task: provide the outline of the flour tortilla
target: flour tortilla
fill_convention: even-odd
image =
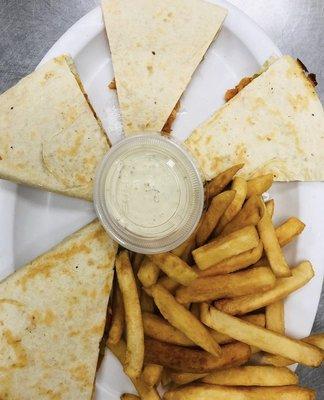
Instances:
[[[191,77],[220,28],[227,12],[223,8],[201,0],[137,0],[135,5],[134,0],[102,0],[102,6],[113,63],[119,102],[124,130],[127,135],[140,131],[161,131],[171,112],[190,81]]]
[[[108,299],[112,283],[116,246],[96,220],[66,239],[50,251],[19,270],[0,283],[0,398],[8,400],[46,400],[50,399],[71,400],[91,400],[99,350],[99,344],[103,334],[105,324]]]
[[[52,60],[22,80],[15,86],[0,96],[0,177],[16,182],[63,194],[88,200],[92,200],[93,182],[96,167],[109,148],[108,140],[100,124],[87,100],[72,60],[69,56],[61,56]]]
[[[266,173],[273,173],[276,181],[324,181],[324,115],[322,105],[310,80],[306,75],[299,62],[288,56],[283,56],[272,63],[261,75],[256,78],[191,134],[185,144],[197,160],[207,180],[211,179],[221,172],[234,164],[245,163],[244,167],[238,174],[245,178],[249,178]]]

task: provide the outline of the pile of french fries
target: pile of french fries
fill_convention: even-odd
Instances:
[[[269,174],[247,181],[235,175],[243,165],[235,165],[206,184],[205,211],[197,228],[187,241],[171,252],[146,256],[121,250],[117,258],[111,321],[107,345],[123,366],[125,372],[132,381],[139,395],[123,394],[122,399],[161,400],[157,387],[162,384],[165,400],[260,400],[315,400],[315,394],[312,390],[298,386],[298,376],[286,367],[297,362],[312,367],[319,367],[324,358],[324,334],[317,334],[298,341],[285,335],[284,298],[309,282],[314,275],[311,262],[304,261],[292,268],[287,264],[282,248],[295,239],[303,230],[305,225],[295,217],[291,217],[278,226],[273,226],[274,200],[264,202],[262,196],[272,185],[273,177]]]

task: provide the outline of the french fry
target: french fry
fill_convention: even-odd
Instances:
[[[132,265],[133,269],[135,275],[137,275],[137,273],[144,259],[145,255],[138,253],[134,253]]]
[[[176,248],[172,250],[171,249],[171,253],[177,256],[187,262],[188,256],[190,251],[190,256],[191,254],[191,250],[195,249],[196,243],[196,235],[197,231],[199,228],[203,218],[204,214],[203,214],[197,226],[194,231],[185,242],[184,242]]]
[[[147,257],[145,257],[139,269],[137,274],[138,278],[144,287],[148,287],[156,283],[157,280],[160,272],[160,268]]]
[[[240,177],[236,177],[233,181],[230,189],[236,191],[235,196],[232,202],[228,207],[220,219],[215,231],[216,233],[220,233],[223,229],[238,213],[241,209],[244,202],[246,198],[247,188],[247,181]]]
[[[142,313],[146,312],[151,313],[155,312],[154,311],[154,302],[151,296],[149,296],[142,288],[141,293],[140,302]]]
[[[305,224],[297,218],[295,217],[291,217],[283,223],[277,227],[276,228],[275,230],[278,241],[281,247],[285,246],[289,243],[304,230],[305,226]]]
[[[243,387],[239,388],[206,384],[197,384],[177,388],[166,392],[163,397],[163,400],[266,400],[315,400],[315,391],[297,386],[265,387],[251,387],[253,388]]]
[[[215,265],[204,270],[200,270],[198,267],[193,269],[198,273],[199,277],[205,277],[219,275],[224,275],[228,273],[234,272],[248,267],[258,262],[262,256],[263,252],[263,245],[261,239],[257,246],[252,249],[226,259]],[[266,260],[265,260],[262,265],[268,264]],[[261,267],[261,264],[257,265]]]
[[[140,397],[139,397],[136,395],[131,394],[127,393],[123,394],[120,398],[122,400],[141,400]]]
[[[251,196],[245,203],[242,208],[232,220],[227,224],[226,224],[221,232],[222,237],[223,236],[235,231],[243,228],[250,225],[257,225],[262,215],[263,211],[263,206],[261,198],[257,196]]]
[[[197,373],[179,372],[170,372],[170,377],[173,382],[178,385],[184,385],[193,382],[202,378],[208,375],[208,373]]]
[[[153,298],[155,303],[166,320],[168,320],[170,324],[179,330],[200,347],[215,356],[219,356],[220,352],[220,347],[214,340],[202,323],[187,309],[176,301],[175,299],[166,289],[159,285],[153,285],[151,289]]]
[[[199,269],[204,270],[213,266],[228,258],[232,257],[257,247],[259,243],[259,237],[255,227],[253,226],[249,226],[231,233],[223,237],[215,239],[215,240],[205,245],[194,250],[192,254]]]
[[[174,293],[177,288],[179,287],[179,283],[167,276],[160,277],[157,283],[164,287],[166,289],[171,293]]]
[[[275,204],[274,205],[274,200],[272,199],[265,202],[266,209],[271,219],[273,217]]]
[[[291,217],[280,225],[275,228],[276,235],[280,246],[282,247],[288,244],[292,241],[304,230],[305,224],[295,217]],[[259,261],[253,266],[264,265],[268,262],[266,257],[259,259]]]
[[[257,226],[260,237],[263,243],[264,248],[267,258],[272,269],[276,276],[281,277],[286,277],[292,274],[283,254],[279,243],[276,234],[272,221],[264,205],[264,213]]]
[[[221,371],[216,371],[208,375],[202,379],[202,382],[211,384],[227,386],[279,386],[298,385],[298,379],[297,375],[285,367],[279,368],[268,366],[244,366],[240,367],[232,368]]]
[[[291,269],[292,275],[291,277],[277,279],[276,284],[274,288],[264,293],[254,294],[238,297],[234,299],[225,299],[216,301],[215,304],[216,308],[229,314],[234,315],[243,315],[271,304],[283,299],[293,292],[302,287],[311,280],[314,275],[314,271],[310,262],[306,261],[301,263],[296,267]]]
[[[176,300],[181,303],[194,302],[201,302],[214,300],[224,298],[231,298],[249,294],[261,292],[269,290],[275,286],[276,279],[270,268],[266,267],[259,267],[230,274],[198,278],[189,286],[181,286],[176,292]]]
[[[117,282],[115,282],[115,285],[113,299],[112,318],[108,338],[108,343],[117,344],[121,338],[124,330],[125,322],[125,316],[122,296],[119,288]]]
[[[267,306],[266,307],[266,313],[265,311],[266,319],[266,328],[273,331],[282,334],[286,333],[285,332],[284,307],[284,304],[282,300],[280,300],[276,302]]]
[[[145,335],[154,339],[164,342],[188,347],[193,347],[197,345],[181,332],[170,324],[164,319],[156,315],[149,313],[143,312],[143,321],[144,331]],[[259,326],[265,327],[265,318],[264,314],[254,314],[250,315],[246,315],[241,318],[252,323]],[[209,331],[214,340],[219,344],[224,344],[229,343],[234,341],[231,337],[217,332],[211,329]],[[199,318],[198,315],[195,317]]]
[[[172,279],[177,282],[183,285],[189,285],[193,280],[197,278],[198,274],[182,260],[178,257],[171,253],[165,253],[161,254],[154,254],[148,256],[150,260],[154,263],[167,275]]]
[[[141,399],[142,400],[161,400],[161,399],[156,389],[147,385],[142,379],[141,375],[140,377],[136,378],[130,378],[138,393]],[[125,369],[126,356],[127,350],[125,342],[121,340],[115,345],[109,344],[108,347],[116,357],[117,357],[124,368]]]
[[[142,370],[144,355],[144,335],[141,311],[135,279],[128,255],[128,252],[124,250],[119,253],[116,259],[116,269],[119,286],[122,294],[125,313],[127,348],[125,363],[124,368],[127,375],[133,378],[136,378],[140,376]]]
[[[268,174],[260,176],[251,179],[247,181],[247,192],[246,197],[249,198],[252,196],[260,196],[265,192],[270,189],[271,186],[273,182],[273,174]]]
[[[149,313],[143,313],[143,321],[144,331],[145,335],[154,339],[173,344],[184,346],[195,346],[195,343],[191,340],[183,333],[174,327],[162,318],[156,315]]]
[[[322,361],[322,354],[320,350],[308,344],[298,340],[295,340],[264,328],[259,327],[248,322],[224,313],[214,308],[204,304],[202,308],[201,315],[202,322],[211,328],[228,335],[239,341],[259,348],[264,351],[274,354],[283,356],[308,366],[319,366]]]
[[[211,181],[207,183],[206,189],[207,195],[209,198],[217,195],[223,191],[225,187],[229,184],[237,172],[242,168],[243,168],[244,164],[238,164],[233,166],[221,173],[212,180]]]
[[[171,369],[177,371],[185,372],[202,373],[233,366],[241,365],[248,361],[251,353],[250,347],[242,343],[237,342],[222,346],[221,357],[216,357],[205,351],[183,347],[162,342],[153,339],[145,338],[145,363],[155,363]]]
[[[161,380],[162,370],[163,372],[163,367],[159,365],[155,364],[146,364],[144,368],[142,374],[142,378],[145,383],[149,386],[151,387],[155,386],[159,384]]]
[[[279,367],[288,366],[294,364],[294,361],[291,360],[283,357],[271,354],[265,354],[261,356],[260,363],[273,365]],[[324,334],[314,334],[301,340],[318,348],[322,350],[323,360],[324,362]]]
[[[214,197],[213,198],[205,215],[203,216],[202,221],[197,231],[196,238],[196,243],[198,247],[199,247],[206,243],[207,240],[214,230],[216,226],[221,217],[232,202],[235,196],[235,190],[230,190],[221,193]]]
[[[265,315],[261,313],[259,314],[255,314],[243,316],[241,317],[242,319],[251,323],[258,326],[265,327]],[[226,344],[230,343],[234,341],[234,339],[227,335],[218,332],[212,329],[210,329],[210,333],[218,344]]]

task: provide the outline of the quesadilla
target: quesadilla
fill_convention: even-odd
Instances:
[[[38,400],[42,399],[79,400],[91,400],[99,350],[99,344],[103,335],[106,317],[108,299],[112,283],[115,255],[117,248],[98,222],[94,221],[66,239],[50,251],[17,271],[0,283],[0,398],[8,400]]]
[[[194,131],[185,143],[187,147],[196,158],[207,180],[211,179],[219,173],[234,164],[244,163],[244,168],[237,174],[245,178],[250,178],[261,174],[272,173],[276,181],[324,181],[324,116],[322,104],[316,92],[312,81],[306,73],[300,63],[289,56],[284,56],[268,64],[261,74],[255,77],[230,100],[204,123]]]
[[[37,70],[23,79],[16,85],[0,96],[0,177],[5,179],[74,197],[78,197],[88,200],[92,200],[93,181],[97,165],[109,148],[108,140],[101,125],[88,101],[72,59],[65,55],[53,59]]]
[[[188,84],[194,72],[220,28],[226,15],[226,10],[216,5],[200,0],[130,0],[102,0],[102,7],[112,58],[118,97],[125,135],[141,131],[161,131],[165,123]]]

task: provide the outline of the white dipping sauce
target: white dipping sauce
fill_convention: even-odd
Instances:
[[[148,153],[140,150],[126,154],[122,159],[117,161],[115,167],[108,172],[106,180],[106,200],[113,217],[128,231],[138,235],[163,234],[174,230],[184,217],[186,211],[185,202],[186,182],[187,178],[185,172],[176,160],[166,154],[155,152]],[[114,189],[114,198],[111,197],[112,189]]]
[[[135,252],[145,254],[161,253],[174,249],[188,238],[197,225],[202,212],[204,201],[204,191],[201,177],[194,160],[185,148],[170,139],[157,134],[147,133],[141,135],[137,135],[124,139],[112,146],[97,169],[94,190],[94,203],[96,212],[104,228],[111,237],[124,247]]]

